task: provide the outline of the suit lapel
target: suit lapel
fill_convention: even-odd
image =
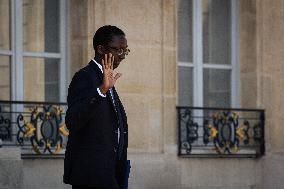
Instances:
[[[118,107],[116,107],[121,109],[120,105],[121,107],[121,105],[119,97],[115,88],[114,86],[113,88],[113,92],[114,98],[116,101],[116,103]]]
[[[102,83],[103,80],[103,73],[102,72],[96,63],[92,60],[89,62],[90,67],[96,72],[96,74],[99,78]]]
[[[90,67],[93,69],[100,80],[102,83],[103,81],[103,74],[102,72],[96,63],[92,60],[89,62]],[[112,97],[110,93],[110,89],[106,94],[107,98],[111,101],[112,106],[115,112],[116,112],[115,105],[114,105]]]
[[[116,117],[117,115],[118,117],[117,112],[116,108],[120,108],[115,106],[117,105],[115,105],[113,100],[114,100],[118,99],[117,93],[116,92],[115,87],[111,88],[113,89],[113,98],[115,99],[112,99],[112,97],[110,91],[110,89],[106,94],[107,98],[110,100],[113,108],[116,113]],[[103,74],[97,64],[92,60],[89,63],[90,67],[96,72],[96,74],[99,78],[102,83],[103,79]],[[118,102],[117,103],[118,105]]]
[[[113,100],[114,100],[111,95],[110,89],[106,94],[109,99],[110,100],[115,112],[116,112],[116,108]]]

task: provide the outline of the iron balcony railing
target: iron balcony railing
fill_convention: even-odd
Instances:
[[[254,109],[237,109],[215,108],[187,107],[177,107],[178,117],[178,155],[184,157],[257,157],[263,155],[265,151],[264,130],[264,110]],[[39,102],[11,101],[0,101],[0,145],[9,146],[22,146],[22,154],[63,154],[66,145],[67,137],[69,133],[64,123],[65,113],[67,107],[67,103]]]
[[[0,139],[3,146],[22,146],[22,154],[39,154],[43,155],[48,154],[62,154],[65,148],[68,134],[69,134],[64,123],[65,113],[67,107],[67,103],[39,102],[13,101],[0,101]]]
[[[265,117],[264,110],[256,109],[239,109],[217,108],[191,107],[177,107],[178,119],[178,155],[182,157],[259,157],[265,153],[264,127],[265,121]]]

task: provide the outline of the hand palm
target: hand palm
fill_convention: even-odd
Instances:
[[[106,88],[110,88],[114,86],[115,82],[113,75],[113,70],[110,68],[106,68],[104,69],[103,78],[103,82]]]
[[[114,76],[113,68],[114,56],[113,56],[110,54],[105,54],[105,55],[104,59],[102,59],[103,77],[103,84],[101,88],[102,88],[104,93],[105,93],[112,87],[113,87],[118,78],[123,74],[119,73],[118,73]]]

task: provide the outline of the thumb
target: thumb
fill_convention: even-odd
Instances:
[[[114,78],[115,80],[115,81],[120,77],[122,76],[122,73],[117,73]]]

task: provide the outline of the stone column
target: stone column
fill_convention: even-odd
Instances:
[[[88,52],[92,49],[92,45],[90,48],[88,45],[88,35],[89,23],[88,21],[90,16],[88,14],[88,6],[90,2],[91,1],[85,0],[71,0],[70,3],[70,23],[69,27],[70,35],[70,58],[71,62],[69,63],[70,67],[70,72],[71,79],[75,72],[86,65],[89,61],[92,56],[88,56]]]
[[[240,23],[239,22],[240,40],[239,38],[240,48],[239,50],[240,54],[240,76],[241,90],[240,94],[241,98],[241,107],[246,108],[256,108],[257,106],[257,65],[257,49],[256,24],[256,0],[241,0],[240,3],[240,11],[239,15],[240,15],[239,19]]]
[[[284,188],[283,180],[284,176],[284,139],[283,141],[284,132],[283,125],[284,119],[283,115],[284,111],[284,102],[283,98],[284,86],[284,34],[284,1],[280,0],[274,0],[272,1],[266,0],[257,1],[257,9],[256,13],[257,17],[257,34],[258,42],[257,40],[258,88],[258,106],[266,110],[266,120],[265,125],[266,139],[266,154],[263,159],[262,174],[263,174],[262,183],[262,189],[273,188],[277,189]]]

